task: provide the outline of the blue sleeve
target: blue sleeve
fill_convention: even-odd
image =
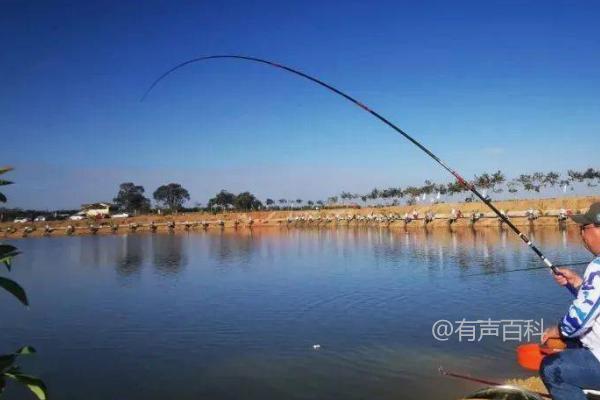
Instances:
[[[600,312],[600,256],[589,264],[584,275],[582,286],[579,289],[577,297],[570,306],[568,311],[559,324],[559,328],[562,335],[569,338],[576,338],[587,332],[595,321]]]

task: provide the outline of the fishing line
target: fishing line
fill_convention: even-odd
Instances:
[[[210,55],[191,59],[181,63],[173,67],[158,77],[151,85],[140,100],[144,101],[157,84],[175,71],[190,64],[203,61],[217,59],[230,59],[243,60],[255,62],[281,69],[309,80],[341,96],[372,115],[404,137],[424,152],[446,170],[455,177],[460,184],[469,190],[485,204],[516,234],[520,237],[523,241],[540,259],[555,274],[560,274],[556,267],[544,255],[523,232],[522,232],[504,215],[492,204],[490,199],[482,195],[473,184],[466,181],[458,172],[451,168],[422,144],[390,121],[378,113],[352,97],[336,88],[320,80],[305,73],[287,66],[260,58],[237,55]],[[570,292],[576,297],[578,291],[570,285],[566,285]]]
[[[546,265],[540,267],[524,268],[518,269],[514,269],[503,271],[495,271],[479,273],[473,274],[463,275],[463,277],[468,277],[488,275],[495,275],[509,273],[514,272],[518,272],[538,270],[547,269]],[[579,262],[571,263],[559,265],[553,265],[557,268],[560,268],[572,266],[582,265],[586,265],[590,263],[590,261],[583,261]]]

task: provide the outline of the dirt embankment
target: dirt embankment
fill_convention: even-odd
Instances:
[[[172,215],[143,215],[129,218],[73,221],[69,220],[27,223],[22,224],[9,222],[0,223],[0,237],[11,238],[62,235],[79,235],[147,231],[161,232],[193,230],[262,228],[283,226],[292,227],[332,227],[368,225],[407,229],[429,227],[503,227],[498,218],[481,201],[472,203],[444,203],[425,205],[352,208],[328,208],[317,210],[293,210],[242,212],[231,212],[215,214],[202,212],[196,213],[183,213]],[[495,206],[506,214],[516,226],[555,226],[560,223],[569,225],[570,221],[559,222],[559,215],[562,209],[573,213],[585,212],[593,202],[600,201],[599,196],[523,200],[509,200],[494,202]],[[405,218],[408,213],[410,221]]]

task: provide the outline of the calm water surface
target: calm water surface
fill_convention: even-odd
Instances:
[[[40,354],[24,361],[25,369],[44,378],[54,399],[453,399],[478,387],[437,375],[439,365],[458,372],[498,379],[528,375],[514,361],[515,343],[488,336],[478,343],[461,343],[454,337],[444,343],[434,340],[430,329],[438,319],[543,319],[554,323],[566,309],[569,292],[555,286],[547,271],[468,277],[474,273],[500,271],[539,265],[532,253],[510,234],[493,229],[477,231],[420,230],[408,231],[371,228],[340,228],[316,230],[266,230],[158,235],[150,234],[43,238],[11,241],[24,253],[16,259],[12,276],[28,290],[31,306],[28,310],[7,295],[0,292],[1,337],[0,351],[7,352],[27,343],[35,346]],[[552,260],[566,262],[590,258],[579,242],[577,231],[536,230],[531,235]],[[12,385],[6,393],[6,399],[24,399],[27,393]]]

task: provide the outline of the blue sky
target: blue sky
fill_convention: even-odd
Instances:
[[[407,186],[428,178],[448,182],[449,176],[421,152],[371,116],[337,96],[292,75],[260,65],[235,61],[214,61],[189,66],[162,82],[145,102],[138,101],[151,82],[165,70],[186,59],[209,54],[242,54],[266,58],[301,69],[353,95],[409,132],[467,177],[479,172],[500,169],[510,176],[525,172],[598,167],[600,111],[600,2],[501,1],[445,2],[286,1],[144,2],[30,2],[0,1],[0,87],[0,131],[3,151],[1,163],[17,168],[9,177],[18,183],[6,190],[10,206],[43,208],[78,207],[81,203],[113,199],[120,182],[131,181],[145,186],[149,194],[160,184],[177,181],[189,189],[193,201],[204,202],[221,188],[236,192],[250,189],[260,197],[321,199],[344,190],[363,193],[375,186]]]

